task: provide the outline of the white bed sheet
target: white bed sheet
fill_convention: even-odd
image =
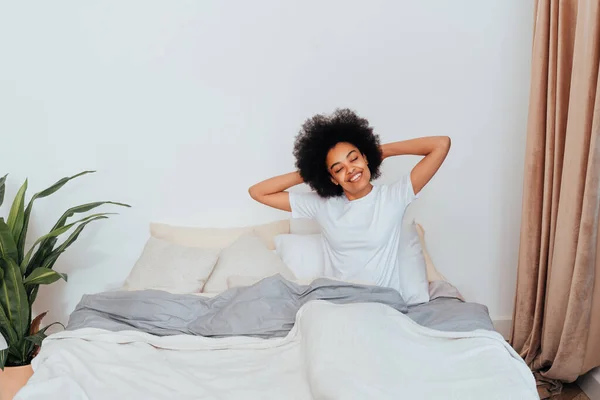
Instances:
[[[301,308],[294,327],[287,337],[267,340],[244,337],[222,338],[215,339],[181,335],[168,337],[160,337],[132,331],[116,333],[94,329],[58,333],[48,338],[33,365],[35,373],[25,388],[20,391],[15,400],[59,398],[64,400],[147,399],[191,399],[262,399],[338,399],[343,400],[384,399],[501,399],[538,400],[534,377],[524,362],[498,333],[483,330],[464,333],[443,332],[423,327],[391,308],[377,303],[338,305],[323,301],[312,301]]]

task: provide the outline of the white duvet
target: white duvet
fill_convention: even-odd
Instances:
[[[185,335],[160,337],[132,331],[116,333],[95,329],[58,333],[46,339],[40,353],[33,362],[34,374],[27,385],[19,392],[15,400],[52,399],[74,400],[141,399],[147,400],[228,399],[259,400],[306,399],[436,399],[519,400],[538,399],[534,377],[524,362],[498,333],[486,331],[459,333],[442,332],[420,326],[401,313],[387,306],[375,303],[338,305],[323,301],[312,301],[301,308],[294,327],[287,337],[268,340],[242,337],[212,339]]]

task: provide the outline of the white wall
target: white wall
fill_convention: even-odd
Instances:
[[[85,168],[99,171],[71,184],[52,197],[36,203],[32,232],[41,235],[68,206],[92,200],[109,199],[132,203],[133,208],[89,228],[59,262],[56,269],[70,273],[69,284],[58,283],[41,291],[37,311],[50,309],[50,319],[65,319],[82,294],[118,286],[126,276],[147,238],[149,221],[208,226],[247,225],[288,216],[253,203],[246,189],[260,179],[293,170],[292,143],[302,121],[316,112],[330,112],[337,107],[351,107],[370,120],[385,142],[427,135],[450,135],[454,144],[445,165],[410,211],[424,224],[433,258],[440,270],[471,300],[487,304],[493,317],[511,316],[515,282],[526,126],[533,5],[520,0],[468,1],[335,1],[155,1],[141,0],[112,2],[4,2],[0,14],[0,131],[2,135],[1,171],[9,172],[8,195],[11,199],[21,181],[28,177],[32,192]],[[386,161],[383,180],[396,178],[417,161],[414,157]]]

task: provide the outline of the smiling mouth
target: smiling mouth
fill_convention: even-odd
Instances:
[[[354,175],[349,179],[349,182],[355,182],[359,180],[362,176],[362,173],[358,173]]]

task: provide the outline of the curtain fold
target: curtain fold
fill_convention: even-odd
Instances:
[[[600,57],[600,2],[596,0],[537,0],[535,8],[530,97],[519,259],[513,324],[510,342],[532,368],[546,397],[560,390],[560,382],[571,382],[600,363],[600,84],[598,72]]]

